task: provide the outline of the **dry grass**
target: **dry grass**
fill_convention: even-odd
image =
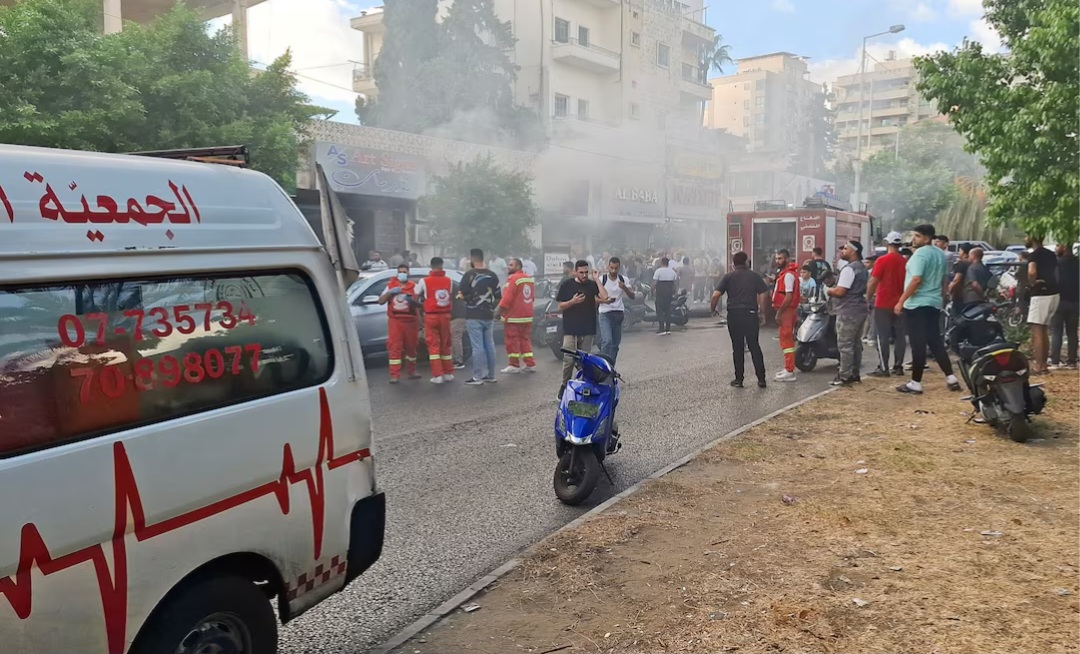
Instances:
[[[408,652],[595,652],[1079,652],[1078,449],[1078,376],[1060,373],[1049,378],[1050,405],[1038,420],[1040,441],[1017,446],[983,426],[964,423],[964,403],[933,384],[920,399],[897,395],[886,383],[868,383],[828,395],[715,448],[588,523],[538,544],[518,568],[477,600],[482,611],[455,614],[402,649]]]

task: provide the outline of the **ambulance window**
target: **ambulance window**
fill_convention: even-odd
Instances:
[[[240,275],[94,281],[30,287],[0,287],[0,458],[136,426],[153,423],[323,383],[333,371],[333,353],[325,318],[312,283],[298,272]]]

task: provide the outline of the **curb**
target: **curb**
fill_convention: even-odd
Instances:
[[[640,490],[647,483],[658,479],[686,465],[706,451],[720,443],[733,438],[777,416],[830,393],[836,389],[830,388],[788,405],[706,443],[689,454],[651,474],[623,491],[615,495],[541,539],[538,543],[563,532],[577,527],[592,519],[613,505]],[[515,568],[520,563],[521,557],[515,556],[415,621],[378,647],[370,650],[369,654],[388,654],[430,627]],[[526,547],[524,552],[533,547],[535,543]]]

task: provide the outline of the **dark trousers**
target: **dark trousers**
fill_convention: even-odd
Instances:
[[[732,344],[732,354],[736,380],[743,381],[745,372],[744,346],[749,349],[756,375],[759,381],[765,381],[765,366],[762,351],[759,342],[759,315],[756,310],[742,309],[729,309],[727,314],[728,320],[727,325]]]
[[[665,296],[657,296],[655,303],[658,322],[658,327],[657,332],[660,333],[670,331],[671,327],[671,307],[673,298]]]
[[[903,317],[896,316],[892,308],[875,308],[873,315],[876,327],[877,347],[879,358],[879,369],[886,371],[890,370],[890,344],[892,344],[894,354],[893,365],[902,366],[906,352],[906,337]]]
[[[1050,358],[1053,364],[1059,364],[1064,337],[1067,337],[1068,349],[1066,363],[1073,364],[1078,363],[1078,317],[1080,317],[1080,306],[1075,302],[1062,301],[1051,321],[1050,327],[1051,335]]]
[[[912,354],[912,381],[921,382],[929,349],[938,365],[944,374],[949,375],[953,374],[952,366],[941,335],[941,311],[933,307],[919,307],[915,309],[903,309],[905,326],[911,346]]]

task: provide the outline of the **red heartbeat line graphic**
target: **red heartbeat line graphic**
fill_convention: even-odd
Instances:
[[[283,516],[290,513],[290,486],[302,483],[306,485],[312,511],[314,559],[321,559],[325,515],[323,468],[331,470],[371,457],[370,450],[365,448],[333,458],[333,429],[325,389],[319,388],[320,422],[317,460],[312,468],[297,471],[290,444],[284,446],[281,474],[278,479],[208,505],[152,525],[147,524],[137,483],[123,444],[119,441],[113,445],[115,480],[114,530],[110,543],[93,545],[56,558],[52,556],[35,524],[29,523],[22,527],[18,569],[13,577],[0,578],[0,593],[5,596],[19,618],[25,620],[30,616],[32,608],[32,571],[36,566],[45,577],[87,562],[93,565],[101,597],[108,649],[113,654],[122,654],[126,632],[128,575],[125,536],[129,531],[128,515],[131,514],[130,530],[138,543],[157,537],[268,495],[275,496]],[[114,569],[110,571],[105,546],[111,546]]]

